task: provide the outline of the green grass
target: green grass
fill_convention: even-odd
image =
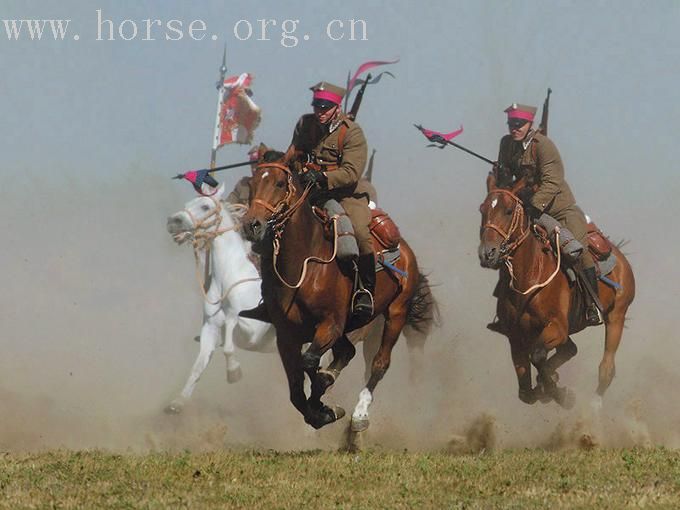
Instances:
[[[624,508],[629,507],[680,508],[680,452],[660,448],[626,450],[573,450],[554,452],[539,450],[500,451],[479,455],[370,451],[357,454],[316,451],[293,453],[264,451],[193,453],[114,454],[100,451],[54,451],[38,454],[1,454],[0,459],[0,508],[367,508]]]

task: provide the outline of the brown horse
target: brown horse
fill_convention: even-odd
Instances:
[[[537,230],[533,228],[516,193],[525,184],[522,180],[510,189],[497,188],[491,178],[487,183],[488,195],[480,207],[482,218],[479,255],[481,266],[500,270],[499,281],[495,294],[497,298],[497,314],[502,331],[509,339],[512,357],[519,385],[519,399],[531,405],[539,399],[544,402],[552,400],[567,408],[573,406],[574,398],[572,391],[557,386],[557,369],[576,354],[577,348],[569,335],[585,328],[583,320],[568,322],[573,292],[578,292],[560,266],[563,262]],[[600,403],[615,374],[615,355],[621,339],[626,312],[634,297],[635,283],[632,268],[617,246],[611,246],[618,262],[608,278],[619,284],[618,288],[599,282],[599,295],[604,308],[605,334],[604,354],[599,367],[599,382],[595,401]],[[537,387],[532,388],[531,363],[538,370]],[[546,354],[553,348],[555,352],[549,359]]]
[[[250,183],[250,207],[242,220],[246,237],[253,242],[253,249],[262,255],[263,299],[276,330],[278,348],[288,380],[291,402],[311,426],[318,428],[344,417],[344,410],[323,405],[320,398],[356,353],[345,333],[363,326],[351,321],[350,304],[354,280],[354,270],[335,260],[335,245],[307,199],[311,188],[302,188],[295,172],[282,163],[259,163]],[[427,331],[435,319],[436,305],[433,300],[427,280],[419,271],[415,257],[407,242],[400,240],[401,257],[396,265],[402,274],[385,269],[377,274],[374,301],[375,315],[382,314],[385,319],[380,347],[372,362],[371,375],[353,412],[351,425],[354,432],[368,428],[368,408],[372,401],[374,389],[389,367],[392,349],[406,324]],[[334,359],[327,369],[319,370],[320,356],[331,348]],[[307,398],[303,386],[305,372],[311,380],[311,395]],[[302,355],[302,344],[312,343]]]

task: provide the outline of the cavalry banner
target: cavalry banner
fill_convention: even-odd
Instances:
[[[218,107],[215,135],[213,143],[213,151],[224,145],[233,143],[246,144],[252,143],[253,135],[261,120],[261,110],[252,99],[251,85],[254,78],[248,73],[244,73],[239,76],[233,76],[225,78],[221,90],[221,100]]]

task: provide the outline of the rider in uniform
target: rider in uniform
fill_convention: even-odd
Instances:
[[[577,205],[571,190],[564,177],[564,167],[558,150],[553,142],[539,131],[533,129],[533,121],[537,108],[530,106],[514,103],[506,109],[509,134],[501,138],[498,159],[494,172],[498,184],[502,185],[509,178],[519,179],[526,176],[528,186],[518,194],[529,214],[537,219],[543,213],[551,216],[570,231],[583,248],[580,254],[581,267],[596,297],[598,289],[594,260],[587,247],[587,226],[584,213]],[[589,325],[602,324],[602,315],[594,300],[590,298],[586,313],[586,320]],[[509,171],[511,176],[502,174]]]
[[[321,82],[311,87],[313,113],[303,115],[297,122],[289,149],[286,153],[286,161],[300,164],[301,172],[299,176],[303,185],[312,185],[317,193],[327,199],[336,199],[345,210],[352,223],[359,250],[357,265],[362,286],[354,296],[353,309],[355,314],[363,318],[373,314],[373,297],[375,286],[375,258],[369,226],[371,215],[369,208],[369,189],[361,178],[367,164],[367,143],[361,127],[342,112],[341,105],[346,90],[326,82]],[[261,305],[253,310],[241,312],[240,316],[268,320],[265,307]]]
[[[241,177],[225,200],[231,204],[238,204],[248,206],[249,204],[249,183],[252,175]],[[255,171],[258,161],[261,145],[254,145],[248,152],[248,156],[251,163],[250,167],[251,169],[251,175]]]

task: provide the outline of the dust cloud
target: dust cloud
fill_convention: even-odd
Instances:
[[[3,189],[0,208],[6,231],[0,256],[4,276],[0,301],[1,341],[0,374],[0,450],[25,451],[55,448],[101,448],[132,451],[217,448],[336,449],[342,443],[348,419],[314,432],[288,402],[287,384],[277,354],[238,352],[244,379],[227,385],[224,358],[218,350],[182,415],[165,415],[162,408],[181,390],[199,348],[193,340],[201,326],[201,301],[190,248],[175,245],[165,230],[165,219],[192,196],[189,190],[168,182],[166,174],[147,175],[128,168],[113,182],[71,180],[66,187],[53,177],[19,176],[12,193]],[[377,181],[384,206],[397,221],[430,278],[444,321],[427,341],[420,362],[401,339],[393,351],[392,365],[375,393],[370,427],[362,439],[368,447],[417,450],[448,449],[461,452],[492,448],[657,445],[680,447],[680,411],[674,391],[680,384],[675,364],[680,357],[676,332],[669,319],[675,308],[672,291],[662,290],[663,273],[652,273],[642,225],[628,224],[625,232],[604,230],[614,237],[633,237],[628,249],[639,289],[617,357],[617,373],[598,416],[590,408],[603,346],[604,328],[591,329],[574,337],[580,353],[560,370],[561,382],[576,391],[577,407],[567,412],[555,404],[527,406],[519,401],[507,340],[483,327],[494,315],[493,289],[496,273],[479,268],[476,255],[479,215],[476,209],[484,194],[482,177],[451,210],[449,191],[432,181],[427,189],[413,189],[410,202],[400,204],[398,187]],[[325,398],[351,412],[364,383],[361,350]]]

